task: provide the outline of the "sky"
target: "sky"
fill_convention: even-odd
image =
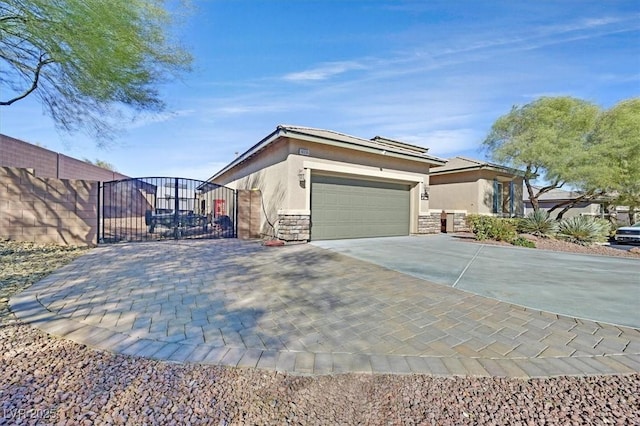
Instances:
[[[523,1],[283,0],[193,0],[194,8],[175,34],[194,57],[193,72],[159,87],[168,108],[161,114],[140,116],[136,121],[122,123],[122,133],[103,149],[84,134],[60,134],[33,96],[0,110],[0,132],[77,158],[108,161],[120,172],[132,177],[173,176],[205,180],[282,124],[324,128],[364,138],[383,136],[430,148],[429,154],[444,158],[460,155],[480,159],[487,158],[481,144],[495,120],[516,105],[524,105],[542,96],[574,96],[608,109],[623,99],[640,96],[640,0]]]

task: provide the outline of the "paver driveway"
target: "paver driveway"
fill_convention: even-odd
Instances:
[[[229,240],[123,244],[97,248],[11,299],[10,306],[18,317],[52,334],[113,352],[181,362],[194,362],[281,370],[310,374],[336,373],[345,371],[513,376],[522,377],[574,374],[632,373],[640,371],[640,332],[633,328],[601,324],[530,310],[441,285],[310,245],[269,248],[253,242]]]
[[[437,283],[451,286],[478,294],[529,307],[570,316],[640,328],[640,259],[566,253],[507,246],[488,245],[468,242],[445,234],[424,236],[322,241],[312,244]]]

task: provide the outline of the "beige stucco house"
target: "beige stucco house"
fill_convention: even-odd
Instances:
[[[210,181],[236,189],[259,189],[262,194],[263,213],[262,233],[288,241],[302,241],[326,239],[405,235],[416,233],[439,232],[439,213],[430,212],[428,192],[430,167],[445,165],[445,160],[428,154],[428,149],[381,137],[366,139],[327,130],[305,127],[281,125],[213,176]]]
[[[565,203],[575,199],[581,195],[579,192],[564,190],[560,188],[555,188],[543,194],[538,198],[540,210],[548,211],[559,204]],[[587,215],[590,216],[603,217],[605,213],[604,207],[608,201],[604,199],[600,199],[581,202],[576,203],[573,207],[563,214],[564,218]],[[533,211],[533,206],[528,199],[524,201],[525,215]],[[565,207],[559,207],[550,214],[553,218]],[[540,187],[532,187],[535,191],[539,191]]]
[[[463,157],[456,157],[448,160],[445,165],[435,167],[430,170],[430,205],[432,209],[444,210],[450,214],[457,213],[495,215],[510,217],[523,216],[524,212],[523,199],[523,172],[496,164]]]

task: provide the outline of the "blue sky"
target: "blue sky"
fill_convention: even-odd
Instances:
[[[126,131],[106,149],[99,149],[87,136],[58,134],[33,96],[0,111],[0,132],[79,158],[101,159],[114,164],[119,171],[131,176],[177,176],[204,180],[283,123],[324,128],[362,137],[385,136],[430,148],[430,154],[446,158],[458,155],[485,158],[479,146],[495,120],[516,104],[523,105],[541,96],[575,96],[607,108],[624,99],[640,96],[640,1],[476,1],[274,0],[270,1],[194,0],[195,9],[179,30],[179,37],[195,58],[193,72],[160,88],[168,105],[167,112],[121,125]]]

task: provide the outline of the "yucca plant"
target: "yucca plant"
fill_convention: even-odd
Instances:
[[[542,237],[548,237],[554,235],[558,232],[558,222],[550,218],[548,212],[543,210],[538,210],[530,213],[519,222],[519,228],[522,232],[531,234]]]
[[[609,233],[609,226],[607,222],[599,219],[588,216],[577,216],[564,219],[558,224],[558,236],[561,238],[571,242],[583,245],[590,245],[596,242],[606,241]]]

